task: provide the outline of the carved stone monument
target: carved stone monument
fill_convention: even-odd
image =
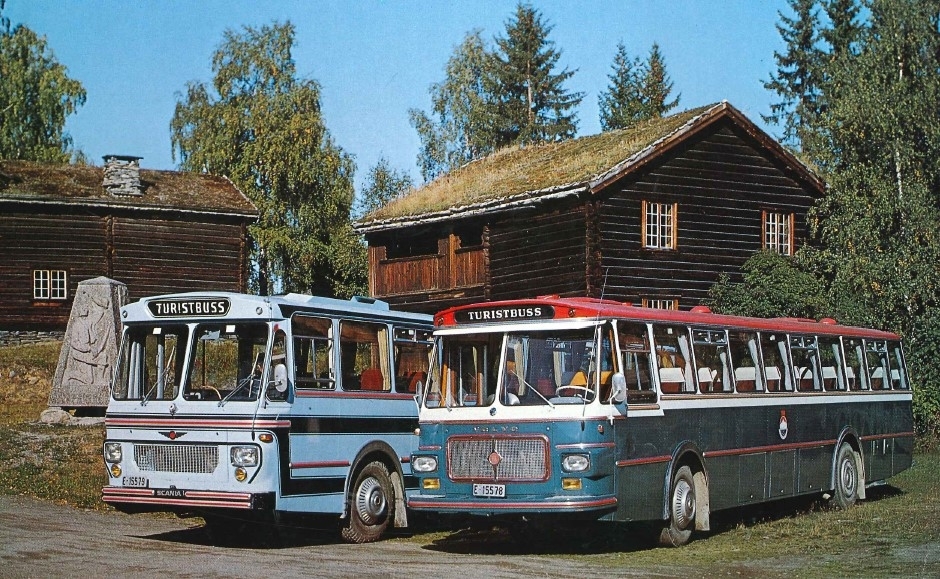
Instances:
[[[75,295],[49,399],[49,406],[70,409],[103,409],[107,407],[109,396],[109,385],[116,360],[121,326],[119,308],[128,302],[127,286],[104,276],[80,282]]]

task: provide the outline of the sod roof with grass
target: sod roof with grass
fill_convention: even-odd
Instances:
[[[523,147],[510,147],[468,164],[410,192],[365,216],[354,225],[358,232],[367,233],[420,223],[432,222],[575,194],[599,191],[617,179],[654,159],[677,143],[717,120],[727,118],[758,140],[797,172],[820,188],[821,184],[814,173],[727,102],[721,102],[684,111],[667,117],[649,120],[627,129],[611,131],[560,142]]]

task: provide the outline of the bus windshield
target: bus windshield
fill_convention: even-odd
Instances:
[[[596,397],[597,371],[609,374],[612,366],[612,353],[609,341],[605,339],[602,354],[598,356],[596,328],[589,327],[575,330],[545,330],[499,334],[452,335],[440,337],[431,368],[431,376],[425,403],[428,408],[451,407],[490,406],[497,403],[506,406],[526,406],[592,402]]]
[[[185,384],[184,397],[188,400],[229,401],[256,401],[264,385],[265,354],[268,337],[268,326],[262,323],[242,323],[238,324],[199,324],[193,335],[192,359],[189,365],[189,378]]]

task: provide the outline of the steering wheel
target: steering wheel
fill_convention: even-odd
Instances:
[[[556,388],[556,396],[563,397],[562,391],[567,390],[573,390],[577,391],[582,398],[587,399],[589,395],[593,395],[593,391],[588,388],[584,386],[574,385],[567,385]]]
[[[205,388],[212,390],[218,397],[220,401],[222,398],[220,391],[214,387],[210,385],[205,385]]]

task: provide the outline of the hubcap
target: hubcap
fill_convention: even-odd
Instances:
[[[358,490],[355,501],[357,512],[362,521],[368,524],[374,524],[380,520],[384,515],[387,507],[386,498],[379,481],[374,478],[368,478],[362,482]]]
[[[693,489],[685,479],[677,481],[672,503],[672,513],[675,526],[679,529],[686,529],[695,517],[695,499]]]
[[[847,498],[855,495],[857,484],[857,480],[856,471],[853,463],[851,457],[850,457],[843,461],[840,471],[841,486],[843,493]]]

